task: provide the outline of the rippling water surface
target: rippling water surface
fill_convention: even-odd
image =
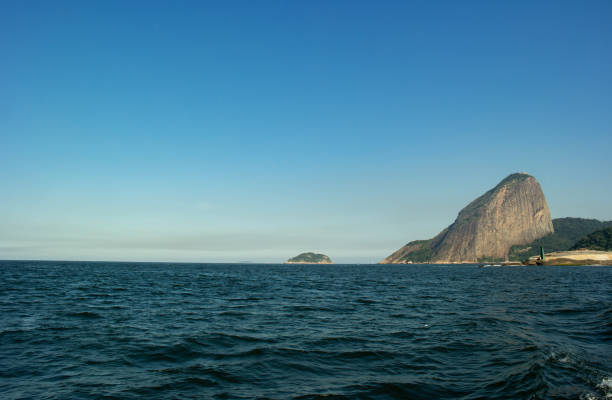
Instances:
[[[612,267],[526,267],[480,268],[476,266],[384,265],[246,265],[63,262],[0,262],[0,398],[13,399],[144,398],[148,399],[193,398],[249,399],[254,398],[350,398],[369,399],[500,398],[563,398],[594,399],[612,397]]]

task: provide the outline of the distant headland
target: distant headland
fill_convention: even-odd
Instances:
[[[298,255],[286,261],[285,264],[332,264],[332,261],[327,255],[310,252],[306,252]]]
[[[562,254],[549,254],[544,264],[551,264],[557,259],[565,264],[583,265],[595,262],[599,264],[612,263],[612,245],[610,229],[612,222],[578,218],[567,218],[551,219],[545,196],[537,180],[531,175],[522,172],[509,175],[493,188],[474,200],[460,211],[455,221],[432,239],[411,241],[379,263],[386,264],[427,263],[440,264],[457,263],[506,262],[515,261],[511,264],[533,264],[544,250],[548,252],[565,252]],[[600,254],[587,256],[585,250],[598,250]],[[579,248],[583,253],[568,252]]]

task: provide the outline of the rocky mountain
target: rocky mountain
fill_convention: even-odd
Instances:
[[[514,245],[526,244],[554,232],[553,226],[546,200],[539,184],[535,178],[525,173],[516,173],[508,176],[492,189],[473,201],[460,211],[455,222],[445,229],[432,239],[415,241],[409,243],[385,259],[381,263],[430,262],[435,263],[474,262],[507,259],[510,248]]]
[[[297,256],[290,259],[285,262],[285,264],[332,264],[331,259],[326,255],[322,254],[318,254],[310,252],[305,252],[307,253],[302,253]]]

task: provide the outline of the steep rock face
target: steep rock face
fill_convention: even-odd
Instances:
[[[455,222],[431,240],[411,242],[385,259],[381,263],[402,263],[407,261],[440,263],[457,262],[476,262],[483,259],[502,259],[507,257],[510,247],[531,242],[554,231],[547,203],[539,184],[534,177],[524,173],[510,175],[493,188],[473,201],[460,212]]]

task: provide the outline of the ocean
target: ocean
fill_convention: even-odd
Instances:
[[[474,265],[288,265],[1,261],[0,266],[0,399],[489,399],[603,399],[612,397],[612,267],[522,267],[480,268]]]

